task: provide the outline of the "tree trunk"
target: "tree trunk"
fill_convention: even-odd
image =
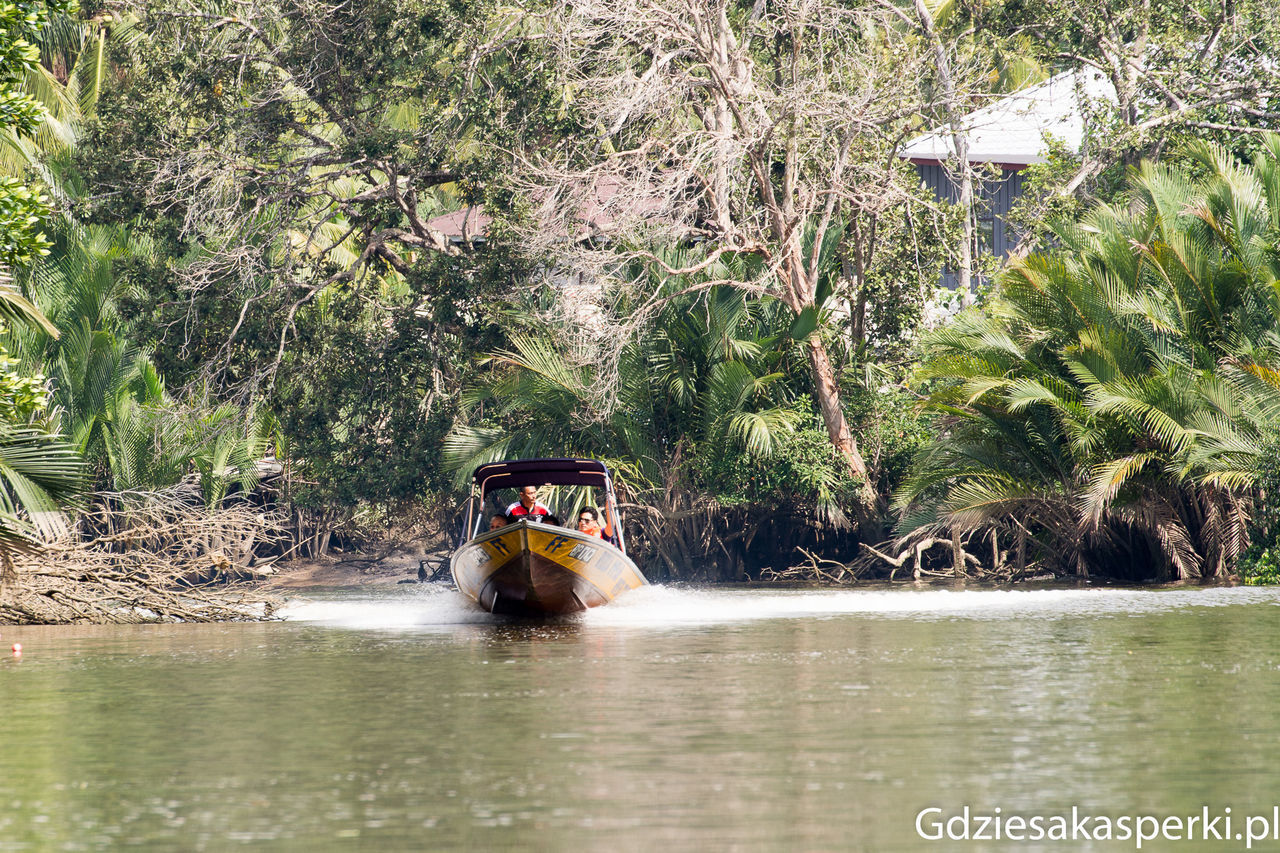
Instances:
[[[854,217],[851,222],[852,244],[846,243],[841,259],[842,275],[854,288],[856,295],[850,302],[850,336],[852,347],[856,351],[864,344],[866,336],[865,327],[867,303],[865,276],[865,262],[862,247],[862,236],[858,218]]]
[[[733,225],[729,202],[730,188],[730,164],[733,142],[733,118],[728,102],[721,92],[713,90],[714,106],[714,131],[717,137],[714,150],[713,185],[711,189],[713,213],[717,226],[722,234],[732,233]],[[727,15],[727,8],[722,8],[718,16],[714,46],[714,59],[717,67],[727,72],[734,68],[730,55],[730,26]]]
[[[15,588],[18,580],[18,574],[10,555],[8,551],[0,551],[0,598],[4,597],[5,593]]]
[[[968,160],[968,137],[961,121],[961,111],[950,63],[944,43],[935,29],[931,13],[923,0],[915,0],[915,6],[922,30],[933,47],[938,77],[956,156],[958,161],[959,193],[958,203],[964,214],[958,274],[958,288],[968,297],[971,292],[971,285],[975,236],[973,193],[973,170]]]
[[[877,502],[877,496],[870,482],[867,466],[854,438],[842,408],[839,388],[827,351],[818,336],[814,335],[809,339],[807,346],[818,402],[831,443],[845,460],[851,474],[861,480],[860,495],[864,510],[875,509]]]

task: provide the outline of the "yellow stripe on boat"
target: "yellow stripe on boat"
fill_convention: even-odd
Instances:
[[[615,596],[629,589],[637,588],[645,583],[630,561],[616,549],[597,537],[583,540],[585,535],[572,531],[553,528],[545,529],[529,527],[528,532],[529,549],[580,576],[608,595]]]

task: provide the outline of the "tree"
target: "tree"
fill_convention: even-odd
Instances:
[[[933,53],[940,98],[952,140],[959,182],[957,202],[962,218],[959,262],[957,266],[958,288],[964,294],[971,292],[972,280],[975,225],[973,203],[973,168],[969,161],[968,134],[962,123],[963,104],[954,69],[954,61],[935,24],[936,9],[931,9],[925,0],[914,0],[915,22],[906,12],[901,16],[908,22],[919,26]]]
[[[507,280],[500,260],[481,255],[437,256],[420,261],[419,288],[370,294],[347,288],[337,289],[297,318],[297,337],[283,357],[276,389],[269,399],[290,442],[290,452],[306,465],[305,483],[293,488],[290,498],[302,505],[347,509],[365,503],[387,508],[423,496],[448,492],[451,484],[440,462],[441,437],[449,430],[459,403],[458,389],[470,383],[478,369],[473,355],[506,345],[503,305],[476,297],[492,279]],[[438,298],[425,301],[422,291],[428,289]]]
[[[1112,141],[1127,164],[1134,164],[1142,154],[1154,154],[1168,147],[1168,135],[1156,135],[1156,130],[1227,129],[1253,134],[1280,117],[1280,70],[1275,60],[1280,43],[1274,5],[1264,0],[1201,0],[1180,4],[1078,0],[1050,0],[1034,9],[1020,3],[1018,22],[1046,37],[1044,42],[1051,59],[1097,70],[1108,78],[1116,91],[1116,116],[1125,135]],[[1211,118],[1215,113],[1226,118],[1229,129]]]
[[[180,261],[156,272],[164,287],[151,307],[157,337],[170,352],[182,352],[182,378],[199,373],[223,387],[269,387],[297,335],[299,313],[338,289],[352,288],[371,300],[388,291],[415,293],[428,311],[452,294],[434,292],[433,256],[459,256],[463,250],[430,224],[431,217],[481,198],[496,148],[483,143],[509,137],[511,116],[542,96],[536,79],[506,73],[521,46],[489,0],[448,3],[390,0],[369,3],[268,0],[248,4],[205,0],[135,4],[141,36],[129,44],[124,83],[101,106],[85,176],[103,202],[90,212],[97,219],[117,222],[142,213]]]
[[[999,279],[999,291],[986,313],[973,312],[930,337],[923,377],[939,383],[928,404],[945,418],[944,429],[922,455],[912,479],[899,495],[907,527],[924,536],[943,529],[971,537],[1002,529],[1038,548],[1045,562],[1084,573],[1125,565],[1145,579],[1149,572],[1187,578],[1226,576],[1247,545],[1254,485],[1280,421],[1280,297],[1272,286],[1280,276],[1280,260],[1272,248],[1280,234],[1280,137],[1269,136],[1252,166],[1241,166],[1222,148],[1201,143],[1186,150],[1193,165],[1143,164],[1127,200],[1056,228],[1057,249],[1014,261]]]
[[[0,172],[20,178],[30,171],[36,172],[47,186],[56,182],[46,167],[48,158],[75,148],[86,123],[94,114],[101,91],[110,81],[110,46],[131,36],[132,26],[107,12],[101,12],[88,20],[81,19],[72,8],[49,16],[48,24],[35,36],[40,60],[26,67],[19,89],[43,110],[43,116],[35,134],[23,134],[13,127],[0,134]]]
[[[1247,159],[1259,147],[1258,136],[1273,128],[1280,117],[1280,24],[1272,0],[1189,0],[1179,3],[1119,0],[1046,0],[1034,4],[1002,0],[996,3],[958,2],[955,27],[990,31],[1018,40],[1023,50],[1046,67],[1081,69],[1102,76],[1114,88],[1115,100],[1084,104],[1095,133],[1082,152],[1070,152],[1073,167],[1046,187],[1040,208],[1058,207],[1063,196],[1107,199],[1124,188],[1124,172],[1145,157],[1156,158],[1177,152],[1182,143],[1200,138],[1214,139]],[[1029,210],[1024,229],[1028,246],[1046,230],[1043,216]]]
[[[39,53],[36,43],[40,30],[47,24],[50,12],[65,12],[74,6],[73,0],[47,0],[47,2],[21,2],[0,4],[0,138],[34,134],[39,130],[45,114],[40,105],[22,89],[23,76],[37,67]],[[46,251],[48,243],[41,230],[41,224],[47,213],[47,199],[23,184],[19,177],[0,177],[0,275],[16,264],[28,262]]]
[[[125,226],[78,225],[66,213],[53,221],[51,253],[26,267],[19,281],[45,319],[43,325],[17,324],[0,337],[22,372],[52,406],[48,419],[51,429],[65,435],[87,465],[96,491],[161,490],[175,485],[195,468],[203,468],[200,482],[212,504],[229,479],[246,480],[264,444],[250,415],[202,400],[173,399],[148,352],[136,344],[134,324],[126,311],[132,284],[121,272],[132,263],[155,263],[155,245]],[[72,205],[78,198],[75,174],[54,168],[48,174],[61,177],[58,196]]]
[[[828,288],[848,219],[859,212],[883,211],[899,204],[914,181],[897,168],[895,150],[908,121],[919,110],[918,80],[927,55],[892,26],[893,14],[882,9],[823,2],[736,3],[687,0],[594,0],[556,6],[548,23],[560,79],[582,124],[579,132],[554,149],[528,152],[516,180],[532,213],[521,234],[526,244],[556,258],[558,265],[599,276],[612,274],[624,260],[640,260],[665,273],[697,272],[699,267],[680,269],[664,265],[657,248],[697,243],[706,249],[703,266],[724,256],[751,255],[761,260],[757,279],[716,281],[783,302],[797,318],[815,319]],[[868,509],[876,502],[867,465],[842,406],[839,381],[823,336],[814,333],[804,343],[815,395],[830,440],[851,473],[862,481],[861,501]]]

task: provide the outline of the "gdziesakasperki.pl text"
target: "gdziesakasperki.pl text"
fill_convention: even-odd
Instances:
[[[919,838],[930,841],[1081,841],[1100,840],[1133,841],[1136,850],[1155,841],[1241,841],[1248,850],[1255,842],[1280,841],[1280,806],[1274,806],[1269,814],[1234,815],[1232,808],[1211,809],[1206,805],[1198,815],[1111,815],[1095,814],[1072,807],[1069,813],[1004,813],[997,807],[988,812],[978,812],[965,805],[959,812],[947,812],[940,808],[925,808],[916,815],[915,830]]]

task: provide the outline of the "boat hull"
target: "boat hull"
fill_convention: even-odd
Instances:
[[[577,531],[537,522],[519,521],[476,537],[457,550],[451,558],[451,570],[458,589],[492,613],[532,617],[562,615],[605,604],[624,592],[648,583],[639,570],[625,554],[604,540]]]

